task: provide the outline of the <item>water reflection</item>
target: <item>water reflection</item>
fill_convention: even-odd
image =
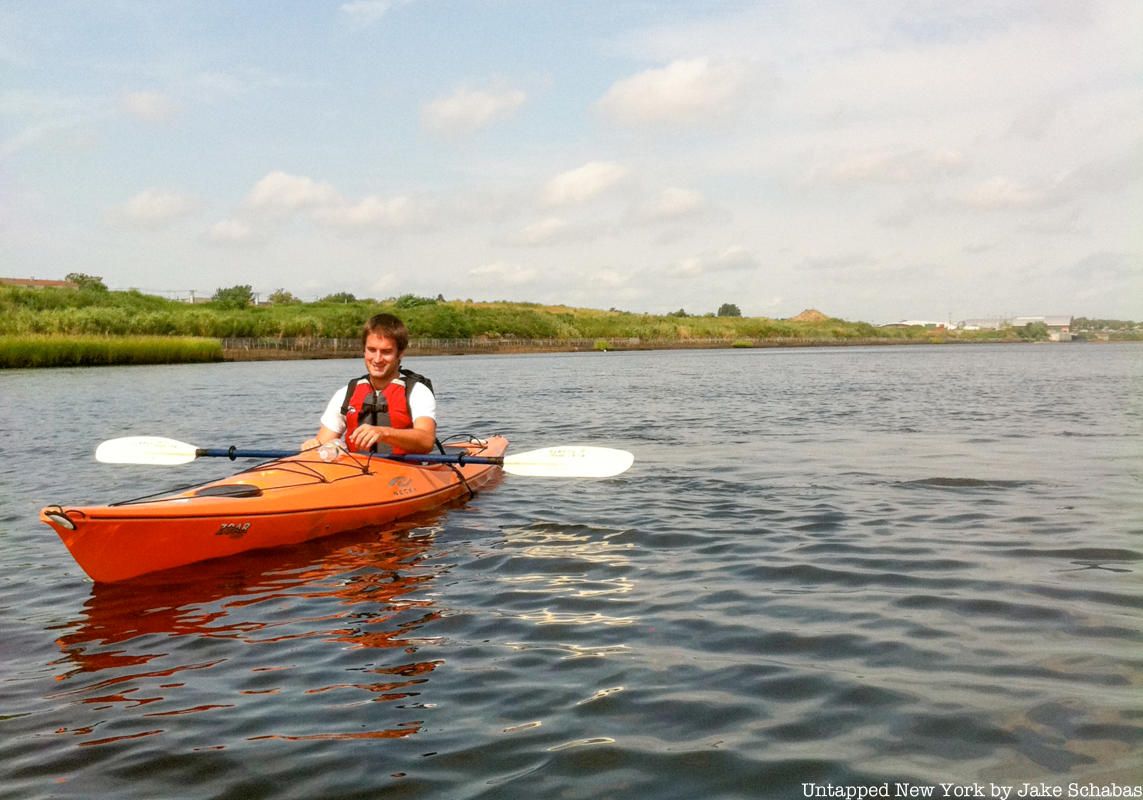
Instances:
[[[348,534],[289,549],[253,553],[165,572],[120,584],[95,585],[78,618],[63,626],[56,640],[63,657],[53,663],[59,688],[52,699],[72,701],[93,717],[56,732],[85,737],[84,746],[165,733],[156,723],[179,725],[183,718],[208,719],[224,740],[249,717],[261,720],[246,740],[278,739],[297,740],[388,738],[408,736],[420,730],[420,719],[400,719],[376,728],[376,711],[364,716],[357,707],[362,703],[384,703],[403,710],[425,706],[413,701],[441,661],[416,659],[417,650],[428,640],[418,632],[441,615],[423,589],[444,568],[431,565],[426,556],[436,528],[433,516],[406,521],[402,526]],[[93,735],[106,723],[129,729],[111,737]],[[214,668],[225,665],[225,681]],[[329,684],[331,677],[353,675]]]
[[[497,579],[501,589],[504,613],[529,624],[572,626],[628,626],[638,621],[634,615],[609,613],[615,608],[630,609],[636,584],[630,559],[634,544],[614,542],[612,537],[619,532],[598,527],[542,522],[535,522],[525,526],[505,529],[505,540],[511,543],[514,558],[499,571]]]

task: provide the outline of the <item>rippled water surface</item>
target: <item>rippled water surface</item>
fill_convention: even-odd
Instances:
[[[1143,346],[1066,345],[802,349],[436,358],[409,362],[437,383],[445,433],[505,433],[517,452],[552,444],[589,443],[632,449],[638,460],[625,476],[596,482],[508,477],[473,499],[391,529],[354,532],[301,546],[188,567],[117,585],[92,585],[36,514],[41,505],[120,500],[227,474],[230,462],[203,460],[181,468],[110,467],[91,459],[97,442],[120,435],[162,434],[204,446],[292,446],[312,433],[330,392],[361,370],[356,362],[332,361],[0,373],[4,455],[0,470],[0,797],[350,798],[736,798],[805,796],[806,785],[842,787],[949,783],[1020,788],[1023,782],[1132,789],[1143,783]]]

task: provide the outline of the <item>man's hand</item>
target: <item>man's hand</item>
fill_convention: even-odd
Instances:
[[[364,424],[357,427],[352,434],[349,441],[357,450],[368,451],[373,445],[385,442],[392,432],[393,428]]]

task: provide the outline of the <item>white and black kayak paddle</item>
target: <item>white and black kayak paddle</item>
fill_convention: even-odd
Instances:
[[[489,464],[500,466],[507,474],[536,477],[595,478],[612,477],[628,470],[635,460],[632,453],[618,449],[588,446],[556,446],[506,456],[479,456],[466,453],[387,455],[379,458],[417,464]],[[230,458],[277,459],[295,455],[300,451],[227,448],[199,448],[194,445],[163,437],[137,436],[108,440],[98,446],[94,457],[102,463],[157,465],[181,465],[206,457]]]

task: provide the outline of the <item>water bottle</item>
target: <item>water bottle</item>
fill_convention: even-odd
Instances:
[[[321,445],[318,449],[318,455],[321,460],[325,462],[332,462],[338,459],[342,450],[339,441],[335,440]]]

